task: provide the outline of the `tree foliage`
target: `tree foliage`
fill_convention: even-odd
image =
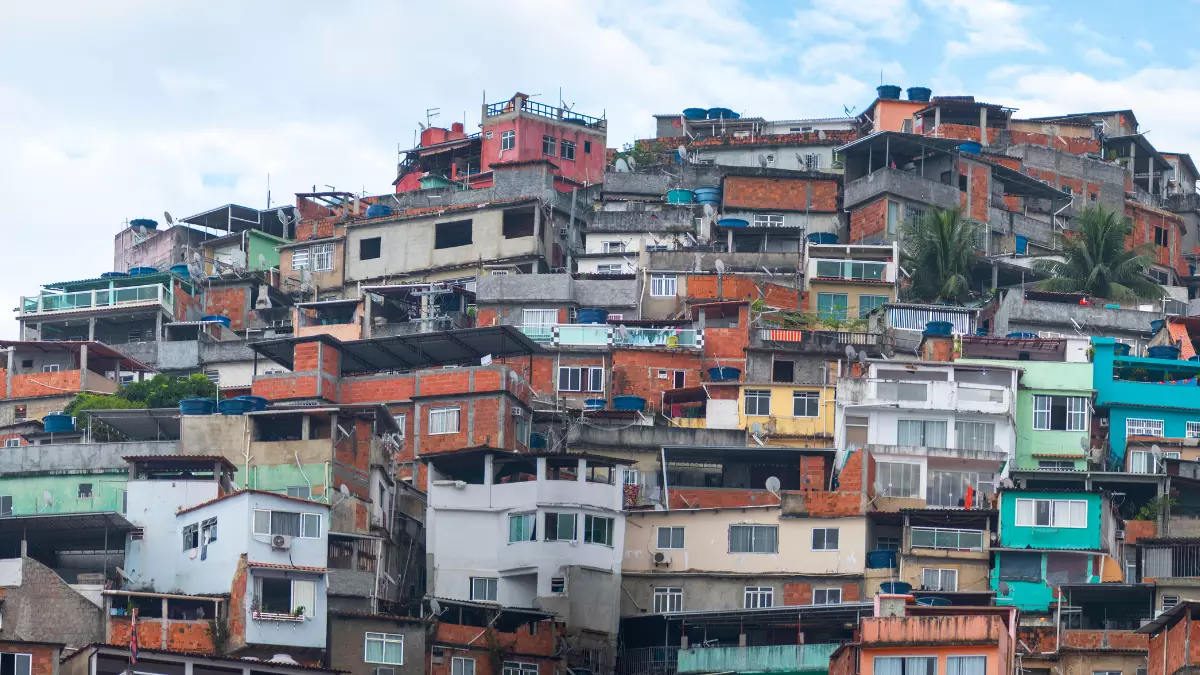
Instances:
[[[176,408],[181,400],[189,398],[215,398],[217,394],[216,384],[203,375],[197,374],[184,377],[167,376],[159,374],[148,380],[125,385],[112,394],[80,393],[63,409],[65,414],[75,416],[78,430],[88,429],[90,419],[86,412],[97,410],[148,408]],[[97,430],[92,435],[97,440],[116,440]]]
[[[1160,299],[1163,294],[1162,288],[1144,276],[1149,265],[1155,261],[1151,244],[1142,244],[1126,250],[1127,237],[1132,233],[1133,226],[1130,220],[1113,212],[1099,208],[1086,208],[1077,216],[1077,231],[1069,233],[1063,240],[1063,261],[1041,260],[1033,262],[1033,269],[1051,276],[1035,285],[1038,290],[1086,294],[1090,296],[1122,302],[1129,302],[1141,299]]]
[[[963,301],[969,297],[971,271],[975,261],[975,253],[981,234],[981,225],[962,217],[961,211],[956,208],[947,210],[933,209],[926,211],[921,219],[905,223],[902,228],[901,262],[906,271],[911,274],[909,294],[912,299],[929,302]]]

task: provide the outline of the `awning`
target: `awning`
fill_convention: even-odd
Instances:
[[[0,541],[17,542],[24,538],[29,544],[30,550],[52,551],[69,550],[104,550],[107,531],[107,550],[120,551],[124,549],[125,535],[134,526],[122,515],[115,512],[91,512],[87,513],[48,513],[0,518]]]
[[[287,238],[290,236],[280,214],[293,225],[296,218],[295,207],[290,205],[261,210],[234,204],[229,204],[180,219],[181,222],[233,233],[251,229],[259,230],[275,236]]]
[[[180,436],[179,410],[174,407],[164,409],[116,409],[87,411],[92,423],[100,423],[116,431],[131,441],[164,440],[178,440]]]
[[[667,405],[700,402],[708,400],[708,392],[704,386],[696,386],[673,389],[665,391],[662,396],[662,404]]]
[[[119,360],[121,370],[151,372],[153,368],[127,356],[116,350],[100,342],[88,341],[16,340],[0,340],[0,349],[13,348],[17,350],[34,350],[46,353],[72,353],[78,361],[81,347],[87,346],[90,367],[93,371],[100,367],[107,370]]]
[[[518,357],[547,352],[514,326],[492,326],[490,327],[414,334],[349,341],[342,341],[328,335],[319,335],[258,341],[250,344],[251,349],[292,371],[295,344],[317,341],[324,342],[341,352],[341,376],[390,371],[403,371],[453,365],[479,365],[483,357],[501,358]]]

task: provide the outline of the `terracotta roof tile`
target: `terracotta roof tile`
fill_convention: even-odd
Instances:
[[[329,507],[329,504],[322,502],[290,496],[273,492],[253,489],[245,489],[226,494],[210,500],[177,511],[175,515],[181,515],[196,510],[214,503],[246,493],[265,495],[299,502],[303,503]]]

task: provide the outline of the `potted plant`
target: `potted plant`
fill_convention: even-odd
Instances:
[[[297,606],[293,611],[293,616],[298,619],[303,619],[305,614],[305,606]]]

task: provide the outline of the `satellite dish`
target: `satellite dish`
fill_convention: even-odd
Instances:
[[[677,147],[677,152],[681,163],[685,163],[687,158],[687,149],[683,144]]]
[[[614,168],[616,172],[622,173],[629,172],[630,168],[628,164],[624,158],[618,158],[614,164]]]
[[[625,158],[628,165],[631,171],[636,170],[637,163],[635,159],[631,156],[626,158]]]
[[[440,603],[436,598],[430,598],[430,609],[434,615],[440,615],[442,611]]]
[[[284,226],[288,226],[288,219],[283,208],[276,211],[277,217]]]
[[[780,478],[773,476],[769,476],[765,482],[765,487],[768,492],[778,496],[781,486]]]
[[[1086,451],[1090,449],[1090,443],[1088,437],[1081,437],[1080,442],[1081,448]]]
[[[174,220],[170,213],[166,211],[164,211],[164,217],[169,226],[174,224]]]
[[[768,165],[768,161],[767,157],[765,153],[759,153],[757,158],[759,163],[761,167],[766,168]]]
[[[705,203],[703,206],[703,212],[705,217],[712,217],[715,213],[715,209],[712,204]]]
[[[723,274],[725,271],[725,265],[722,259],[716,259],[714,264],[716,270],[718,274]]]
[[[857,358],[857,351],[853,345],[846,345],[845,352],[847,359],[852,361]]]
[[[865,367],[868,361],[868,356],[866,351],[859,351],[858,358],[858,362]]]
[[[341,483],[338,489],[340,493],[343,498],[350,498],[350,492],[348,487],[345,483]]]

